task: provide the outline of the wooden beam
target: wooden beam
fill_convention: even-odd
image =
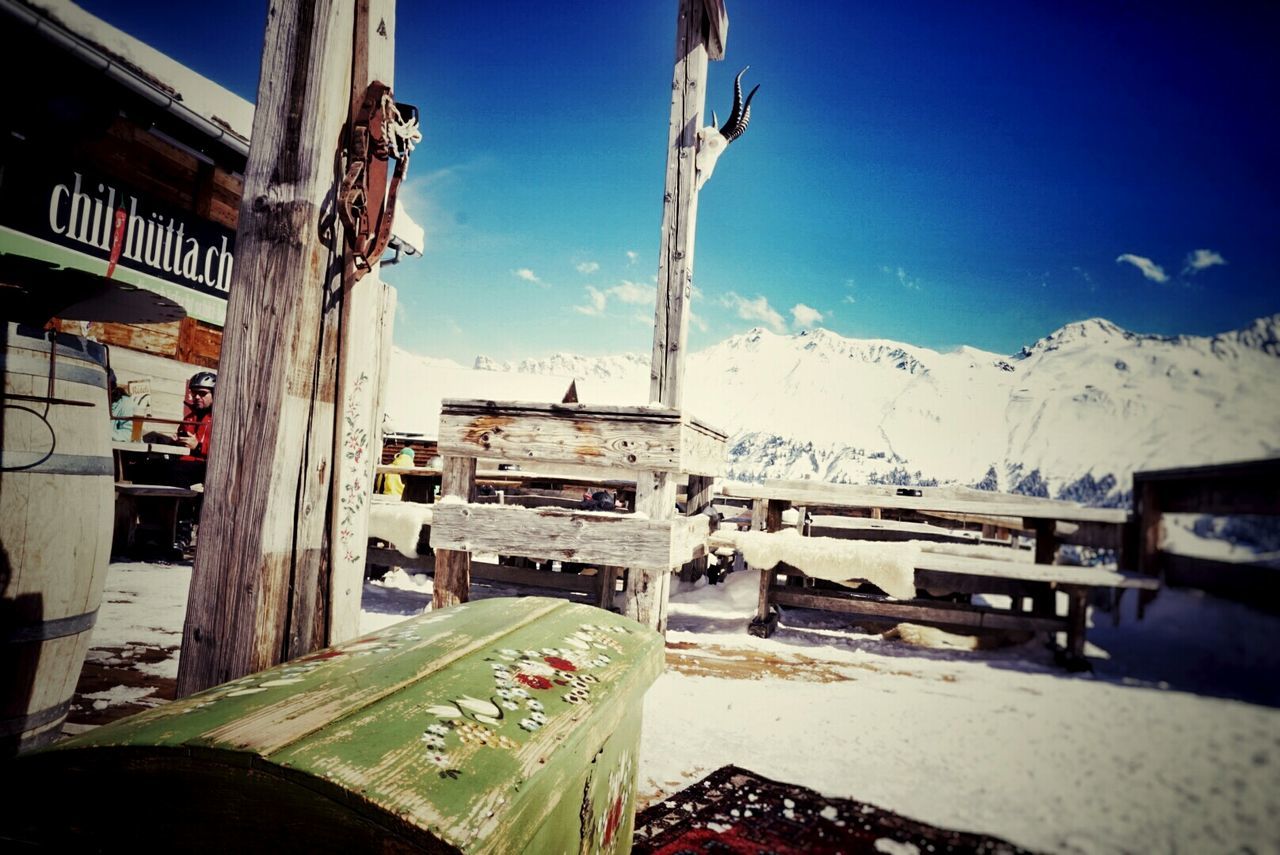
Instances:
[[[642,515],[541,508],[525,508],[509,505],[438,502],[434,507],[430,543],[435,550],[489,553],[595,564],[624,565],[655,570],[679,565],[699,553],[706,537],[707,521],[705,517],[653,520]]]
[[[805,589],[773,588],[770,595],[772,601],[782,605],[826,610],[871,617],[880,617],[894,622],[905,621],[972,628],[999,629],[1019,629],[1037,631],[1059,631],[1068,628],[1064,618],[1028,615],[1001,610],[941,602],[925,605],[915,602],[886,601],[858,595],[817,594]]]
[[[847,485],[804,482],[785,484],[769,481],[762,485],[726,482],[723,493],[728,497],[785,499],[795,504],[804,504],[812,508],[874,508],[962,514],[979,521],[994,522],[1000,517],[1018,518],[1027,521],[1038,519],[1076,522],[1125,523],[1133,516],[1124,509],[1083,507],[1073,503],[1002,494],[977,500],[972,498],[941,495],[915,497],[870,493],[862,488]]]
[[[468,544],[458,544],[458,549],[438,548],[441,529],[441,512],[453,507],[456,511],[463,506],[457,503],[472,503],[475,498],[475,472],[476,462],[475,458],[445,456],[443,462],[443,474],[441,490],[441,502],[434,510],[432,525],[432,546],[436,551],[436,563],[437,571],[433,588],[433,607],[437,609],[469,601],[471,548]]]
[[[439,452],[482,459],[507,460],[543,469],[558,467],[571,473],[574,467],[590,467],[612,472],[617,478],[617,470],[687,472],[711,475],[723,470],[725,433],[665,407],[599,407],[583,405],[447,400],[442,405],[438,444]]]
[[[279,0],[268,15],[258,95],[236,243],[237,256],[228,306],[198,551],[193,572],[177,684],[180,697],[306,653],[324,644],[320,596],[326,556],[326,519],[332,478],[337,316],[331,296],[341,287],[341,227],[320,232],[334,189],[336,151],[348,97],[351,62],[352,8],[333,0]]]
[[[368,528],[368,505],[381,446],[378,440],[382,414],[379,408],[380,390],[385,380],[383,350],[389,346],[390,328],[394,315],[394,296],[389,308],[386,303],[387,293],[379,278],[378,259],[369,259],[374,268],[357,282],[352,254],[346,251],[342,291],[336,412],[340,414],[335,432],[334,481],[329,512],[331,552],[326,646],[358,637]],[[394,85],[395,0],[356,0],[353,39],[348,124],[354,122],[371,81]]]
[[[703,121],[708,58],[704,35],[708,13],[703,0],[679,0],[670,114],[654,340],[651,364],[651,400],[679,410],[682,406],[688,319],[687,307],[692,291],[698,195],[695,185],[696,134]]]

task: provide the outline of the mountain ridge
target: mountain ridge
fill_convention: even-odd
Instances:
[[[691,354],[686,369],[686,409],[729,433],[728,478],[796,478],[855,483],[954,483],[1102,503],[1124,501],[1133,471],[1268,456],[1280,453],[1280,316],[1280,312],[1213,336],[1162,336],[1129,331],[1101,317],[1068,323],[1012,355],[963,346],[945,352],[885,339],[854,339],[820,328],[785,335],[756,327]],[[560,352],[547,358],[502,362],[479,355],[474,367],[493,371],[578,377],[580,400],[591,404],[639,404],[648,401],[649,354],[591,357]]]

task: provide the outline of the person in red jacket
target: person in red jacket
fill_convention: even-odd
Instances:
[[[188,383],[188,390],[184,405],[184,418],[177,431],[176,442],[187,447],[191,451],[180,459],[187,461],[207,461],[212,419],[214,393],[217,375],[209,371],[202,371],[192,376]]]

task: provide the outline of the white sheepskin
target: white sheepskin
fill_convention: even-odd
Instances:
[[[770,569],[783,561],[809,576],[843,584],[869,582],[884,590],[891,598],[908,599],[915,597],[915,567],[920,554],[920,547],[913,543],[892,543],[864,542],[822,537],[802,537],[795,529],[772,533],[753,531],[730,533],[735,545],[742,553],[747,563],[756,568]]]
[[[368,536],[389,542],[402,554],[408,557],[418,557],[416,547],[421,529],[423,525],[430,525],[432,518],[432,510],[430,505],[412,502],[392,502],[374,501],[370,506]]]

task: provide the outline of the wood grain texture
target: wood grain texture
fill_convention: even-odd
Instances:
[[[433,607],[437,609],[468,602],[470,590],[470,569],[471,557],[469,548],[461,545],[449,548],[442,543],[438,548],[435,542],[440,508],[447,508],[451,505],[446,502],[435,508],[432,523],[432,548],[436,550],[437,563],[433,586]],[[445,456],[443,462],[441,498],[467,506],[476,499],[476,486],[475,481],[476,459],[467,457]]]
[[[329,595],[326,645],[348,640],[358,635],[368,529],[368,509],[380,448],[378,442],[382,418],[378,397],[386,379],[384,349],[388,347],[395,304],[387,314],[386,292],[379,275],[378,259],[371,259],[372,270],[356,282],[353,264],[348,256],[343,276],[336,411],[339,415],[334,433],[334,483],[330,498],[330,528]],[[358,0],[353,45],[354,58],[350,92],[349,121],[353,121],[370,82],[377,80],[393,86],[394,70],[395,0]]]
[[[703,121],[708,60],[703,26],[706,13],[703,0],[680,0],[678,6],[661,233],[661,244],[651,368],[650,400],[675,408],[682,407],[689,306],[692,291],[698,196],[695,186],[696,133]]]
[[[679,471],[681,464],[682,425],[678,415],[662,411],[638,412],[629,418],[624,414],[594,412],[580,405],[565,405],[549,412],[532,412],[498,402],[484,414],[461,413],[446,404],[442,411],[438,444],[441,453],[536,464],[542,466],[561,464],[591,465],[623,470]]]
[[[729,482],[724,485],[724,496],[749,499],[760,498],[784,499],[814,508],[876,508],[966,514],[988,519],[1010,517],[1028,520],[1050,520],[1123,524],[1131,520],[1131,513],[1123,509],[1083,507],[1072,503],[1020,497],[1008,494],[999,494],[999,499],[976,500],[971,498],[897,496],[866,492],[862,488],[845,485],[812,483],[788,484],[767,481],[761,485]]]
[[[653,520],[634,515],[566,510],[555,508],[525,508],[508,505],[439,503],[435,506],[431,534],[431,547],[437,550],[478,552],[666,571],[692,558],[705,537],[706,517]],[[437,575],[442,566],[437,555]]]
[[[105,583],[112,528],[112,463],[106,427],[107,407],[105,371],[97,362],[60,345],[51,363],[49,342],[45,338],[18,334],[16,325],[0,323],[0,364],[3,368],[3,400],[11,404],[0,419],[0,452],[6,470],[0,472],[0,678],[0,757],[56,739],[81,670]],[[52,397],[52,404],[12,400],[10,396]]]
[[[486,600],[416,617],[354,641],[88,732],[26,762],[21,771],[30,797],[0,819],[0,831],[6,839],[72,838],[110,842],[120,833],[118,812],[98,809],[107,802],[89,795],[110,784],[183,809],[159,811],[161,828],[169,837],[186,838],[197,832],[217,840],[224,851],[291,848],[301,839],[325,851],[552,852],[598,851],[599,816],[619,799],[624,814],[632,811],[642,695],[663,668],[662,640],[634,623],[589,606],[539,598]],[[241,824],[220,807],[225,796],[251,817]],[[252,800],[236,800],[235,787],[250,788]],[[502,685],[521,688],[521,695],[498,695]],[[54,782],[64,799],[47,799]],[[619,846],[629,840],[624,816]]]
[[[229,299],[198,552],[192,580],[176,691],[183,696],[307,652],[324,640],[316,634],[317,617],[295,606],[324,604],[326,521],[332,479],[337,315],[331,296],[341,284],[341,228],[336,224],[321,235],[321,213],[337,179],[335,150],[349,95],[352,13],[350,5],[329,1],[285,0],[274,6],[268,19],[259,89],[237,236],[237,260]]]

